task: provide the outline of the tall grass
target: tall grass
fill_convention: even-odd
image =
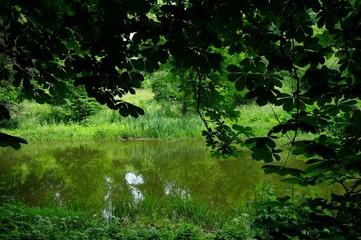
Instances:
[[[229,221],[238,216],[237,213],[227,213],[213,206],[209,206],[206,204],[202,204],[191,199],[178,196],[169,196],[161,198],[155,198],[149,196],[142,200],[131,204],[127,201],[119,201],[113,204],[113,216],[130,221],[136,221],[136,219],[147,219],[144,221],[155,222],[159,219],[168,219],[173,222],[184,221],[196,225],[201,225],[207,229],[217,229],[222,227]]]
[[[181,114],[177,105],[166,105],[161,106],[154,101],[149,100],[146,102],[139,102],[138,105],[142,106],[145,110],[145,115],[137,118],[129,117],[121,117],[117,111],[110,110],[104,106],[93,115],[80,122],[64,121],[59,120],[58,116],[52,116],[61,110],[57,107],[53,107],[45,104],[41,105],[27,102],[23,104],[19,113],[13,116],[12,122],[7,123],[7,133],[23,137],[29,141],[56,141],[60,139],[70,141],[102,139],[107,139],[112,140],[117,139],[152,138],[170,139],[189,138],[202,138],[201,133],[204,129],[202,122],[196,113]],[[252,104],[239,107],[240,116],[236,123],[252,127],[253,131],[256,136],[265,136],[270,129],[280,121],[287,120],[290,116],[282,111],[281,107],[273,107],[269,105],[261,107]]]
[[[45,104],[41,105],[27,102],[23,103],[21,111],[11,119],[15,123],[9,124],[14,126],[7,129],[8,133],[20,136],[30,141],[44,141],[64,139],[69,141],[73,140],[76,141],[80,139],[117,139],[140,138],[160,138],[164,139],[181,138],[200,138],[203,127],[202,122],[193,114],[181,115],[177,110],[176,106],[161,107],[154,102],[151,101],[147,103],[142,103],[139,105],[144,105],[145,115],[137,118],[129,117],[124,118],[120,116],[118,112],[110,110],[105,107],[103,107],[93,115],[80,122],[64,121],[59,121],[57,116],[53,116],[60,109]]]
[[[269,104],[261,107],[254,104],[250,104],[248,105],[244,105],[239,107],[240,115],[239,119],[237,121],[238,124],[246,126],[250,126],[253,130],[254,134],[257,136],[262,136],[266,135],[271,128],[279,123],[279,121],[283,121],[289,118],[289,114],[284,112],[283,111],[282,107],[273,106]]]
[[[70,113],[66,110],[62,109],[58,106],[42,105],[31,102],[23,102],[13,116],[12,120],[6,124],[2,123],[1,125],[6,128],[6,132],[12,134],[20,136],[30,141],[56,141],[60,139],[70,141],[102,139],[110,139],[157,138],[167,139],[182,138],[202,138],[201,133],[204,129],[202,122],[196,113],[181,114],[180,107],[175,103],[164,104],[160,105],[153,99],[153,95],[151,91],[144,89],[140,89],[137,95],[124,96],[124,100],[128,101],[141,107],[145,110],[145,115],[137,118],[129,117],[121,117],[119,113],[102,106],[94,114],[79,122],[73,122],[67,117]],[[279,107],[268,105],[261,107],[251,104],[239,106],[240,116],[237,121],[238,124],[252,127],[256,136],[265,136],[270,129],[281,121],[287,120],[290,116]]]

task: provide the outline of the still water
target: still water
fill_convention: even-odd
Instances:
[[[2,185],[1,195],[16,196],[20,198],[29,205],[38,206],[56,206],[79,207],[96,212],[101,210],[105,215],[112,203],[125,200],[131,202],[140,201],[148,197],[159,198],[175,195],[201,202],[214,205],[223,209],[230,209],[237,208],[253,198],[254,194],[253,188],[263,182],[277,179],[271,176],[265,176],[261,168],[261,163],[252,160],[246,152],[243,157],[227,159],[218,159],[212,158],[203,141],[122,141],[104,142],[97,142],[42,144],[31,144],[16,151],[12,149],[0,149],[0,181]],[[283,185],[281,191],[290,187]]]

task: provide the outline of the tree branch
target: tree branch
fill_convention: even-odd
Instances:
[[[198,83],[196,84],[194,84],[194,90],[196,94],[197,105],[196,110],[198,114],[201,119],[207,130],[210,130],[210,128],[208,124],[208,121],[205,119],[200,110],[201,102],[201,95],[202,81],[204,77],[205,76],[201,75],[198,68],[196,68],[197,73],[196,78],[197,81],[198,79]]]

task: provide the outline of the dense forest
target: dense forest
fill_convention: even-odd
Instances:
[[[0,0],[0,146],[18,149],[29,140],[14,130],[27,117],[15,119],[17,103],[27,101],[53,106],[52,120],[65,123],[86,121],[104,106],[116,112],[121,118],[147,115],[146,103],[133,103],[128,96],[146,93],[150,88],[159,104],[172,104],[177,107],[177,115],[184,118],[191,113],[196,114],[203,126],[202,135],[215,156],[224,157],[238,155],[248,147],[254,160],[264,162],[263,169],[265,173],[283,176],[283,181],[296,186],[339,185],[343,193],[330,193],[328,197],[308,196],[301,202],[294,202],[292,196],[284,195],[258,204],[252,227],[260,230],[252,238],[263,239],[359,239],[361,223],[361,113],[360,109],[361,77],[361,2],[357,0],[313,0],[307,1],[285,0],[254,1],[182,0],[105,0],[62,0],[10,1]],[[276,121],[271,123],[246,124],[240,120],[263,106],[273,106]],[[301,168],[291,167],[287,164],[292,155],[304,160],[305,166]],[[253,104],[254,108],[243,108],[248,104]]]

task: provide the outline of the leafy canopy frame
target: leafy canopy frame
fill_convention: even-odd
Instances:
[[[178,1],[113,0],[101,1],[95,0],[77,1],[61,0],[10,1],[0,0],[0,87],[13,86],[20,88],[25,97],[42,103],[50,101],[52,96],[66,96],[68,90],[65,83],[71,81],[76,86],[84,85],[88,96],[126,116],[130,115],[134,117],[144,114],[142,109],[122,100],[123,94],[134,93],[143,80],[143,73],[157,71],[161,65],[167,63],[178,69],[186,69],[194,73],[193,89],[199,115],[205,124],[206,129],[203,133],[209,145],[221,154],[233,154],[239,145],[250,147],[254,160],[262,160],[268,164],[263,167],[267,173],[276,173],[287,177],[286,182],[302,185],[313,185],[324,182],[331,184],[337,183],[344,187],[344,195],[331,194],[329,202],[325,199],[311,199],[306,210],[298,215],[298,219],[282,218],[281,213],[272,219],[263,214],[261,219],[269,234],[275,237],[288,237],[295,234],[302,238],[341,236],[360,237],[356,229],[361,227],[360,162],[361,112],[357,105],[360,99],[361,54],[360,50],[361,40],[361,2],[354,0],[322,0],[300,1],[293,0],[243,1],[198,0]],[[255,100],[258,105],[274,104],[290,114],[291,118],[274,126],[267,135],[253,137],[249,127],[236,125],[230,126],[226,124],[228,118],[234,118],[237,114],[218,90],[224,80],[224,60],[228,55],[242,56],[237,63],[226,66],[227,78],[240,91],[247,91],[247,97]],[[305,156],[308,160],[306,169],[296,169],[273,163],[281,160],[280,154],[286,150],[290,154]],[[26,140],[1,132],[0,145],[18,148]],[[295,86],[294,92],[283,92],[282,87],[285,81],[290,76]],[[11,118],[5,104],[0,104],[0,120]],[[315,135],[313,140],[298,140],[301,131]],[[279,145],[278,138],[285,135],[289,141],[288,149]],[[283,199],[277,207],[286,204]],[[293,228],[293,233],[285,230]]]

